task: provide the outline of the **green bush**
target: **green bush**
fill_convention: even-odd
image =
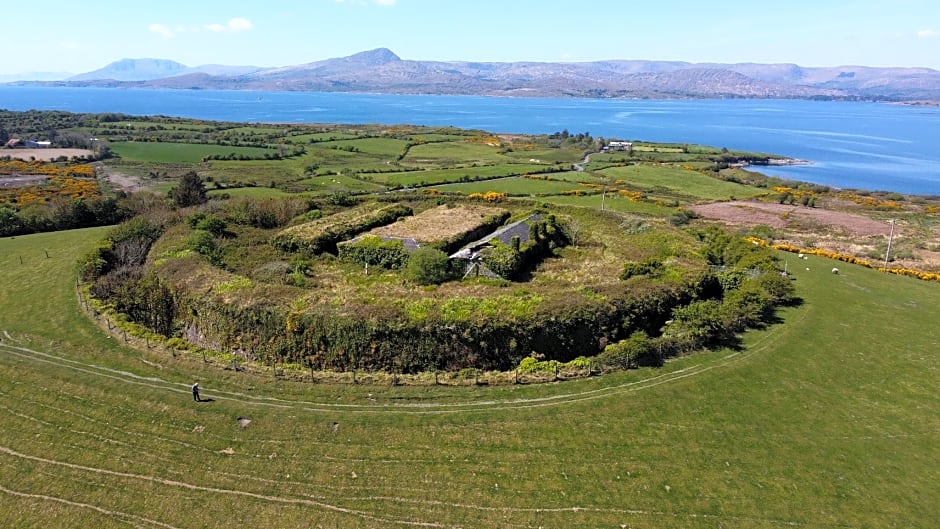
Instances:
[[[188,207],[206,203],[208,199],[207,191],[202,179],[193,170],[181,175],[178,185],[170,190],[168,195],[178,207]]]
[[[606,346],[601,354],[597,358],[598,363],[608,369],[624,370],[634,368],[642,364],[658,363],[659,357],[654,346],[654,343],[644,331],[638,331],[631,334],[628,338]]]
[[[405,270],[405,274],[407,278],[419,284],[427,285],[434,284],[440,284],[452,278],[453,274],[451,264],[447,254],[439,250],[428,247],[421,247],[412,252],[409,259]]]
[[[386,269],[401,269],[409,260],[409,256],[401,240],[385,240],[375,235],[366,235],[357,241],[338,244],[338,257],[345,261],[371,266],[376,266]]]
[[[651,258],[640,262],[630,262],[626,263],[620,275],[620,279],[625,280],[635,276],[640,276],[644,275],[652,277],[657,277],[662,274],[664,267],[660,261]]]
[[[402,217],[412,215],[413,211],[410,207],[399,204],[394,204],[382,208],[377,211],[354,222],[339,223],[329,227],[314,237],[306,237],[287,234],[278,235],[272,240],[272,244],[282,252],[299,252],[305,255],[312,256],[321,254],[325,252],[338,253],[338,243],[352,238],[359,234],[374,228],[392,223]]]

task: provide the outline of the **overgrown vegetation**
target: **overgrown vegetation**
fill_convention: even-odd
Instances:
[[[820,207],[831,190],[765,177],[739,165],[765,163],[770,155],[696,146],[630,142],[624,150],[607,149],[610,140],[583,133],[507,137],[448,128],[321,125],[254,126],[159,117],[23,114],[18,117],[70,134],[88,134],[115,145],[119,157],[100,169],[103,177],[115,168],[167,193],[170,202],[144,194],[126,195],[101,186],[100,199],[126,205],[125,216],[92,215],[113,222],[138,212],[162,228],[162,237],[148,244],[107,241],[82,261],[82,273],[102,296],[133,319],[186,344],[240,351],[245,358],[323,369],[390,370],[511,368],[536,353],[542,361],[567,363],[580,356],[599,360],[609,348],[618,360],[593,364],[603,369],[654,363],[689,351],[735,343],[741,331],[773,322],[774,307],[793,301],[770,250],[745,241],[738,233],[706,228],[688,204],[739,197]],[[490,237],[500,226],[539,211],[542,218],[528,223],[526,236]],[[904,203],[899,197],[850,197],[841,192],[837,198],[877,209]],[[31,209],[16,205],[3,210],[3,228],[24,234],[22,216]],[[44,229],[79,226],[88,215],[60,207],[62,220],[43,223]],[[145,317],[146,306],[167,307],[172,300],[172,324]],[[474,241],[483,241],[461,262],[446,257]],[[146,248],[144,260],[121,258],[134,246]],[[71,200],[79,209],[94,204],[91,193]],[[931,205],[912,201],[903,205],[929,215]],[[257,192],[226,198],[240,187]],[[48,171],[78,170],[66,162]],[[552,204],[586,205],[591,211]],[[455,219],[466,212],[466,226]]]

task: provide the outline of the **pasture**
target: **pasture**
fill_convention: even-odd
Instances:
[[[80,312],[74,288],[74,261],[106,231],[95,229],[0,239],[0,387],[5,420],[0,436],[0,527],[156,527],[443,527],[928,528],[940,526],[940,401],[935,388],[940,375],[937,285],[840,263],[841,275],[830,274],[831,261],[814,257],[790,267],[803,305],[781,311],[782,324],[745,335],[742,349],[702,353],[668,362],[667,366],[557,384],[463,388],[308,384],[275,379],[268,373],[237,373],[153,348],[130,349],[101,330]],[[210,402],[194,403],[188,391],[197,378]]]
[[[407,156],[402,159],[402,164],[424,167],[445,167],[449,165],[462,164],[471,161],[490,164],[508,161],[499,151],[497,147],[479,143],[461,142],[448,142],[444,143],[431,143],[416,145],[410,149]]]
[[[581,186],[577,183],[559,181],[535,179],[520,177],[508,177],[476,182],[458,183],[434,186],[434,189],[448,193],[459,193],[463,194],[495,192],[516,196],[532,196],[555,195],[567,192],[581,191],[586,192],[595,192],[591,189]]]
[[[389,185],[409,186],[438,184],[485,179],[497,177],[519,175],[544,171],[546,167],[542,165],[532,164],[497,164],[492,165],[465,167],[445,169],[433,169],[413,171],[393,172],[385,172],[359,175],[372,181]]]
[[[232,154],[236,156],[243,155],[249,157],[262,157],[266,154],[271,155],[277,154],[277,150],[254,147],[240,147],[206,144],[183,143],[139,142],[113,142],[111,146],[112,152],[123,160],[132,162],[187,163],[197,163],[202,161],[205,157],[214,155],[225,156]]]
[[[611,178],[624,181],[630,186],[650,192],[663,193],[685,197],[694,200],[724,200],[732,197],[743,198],[765,194],[765,190],[732,182],[727,182],[693,171],[674,166],[654,165],[632,165],[628,166],[608,168],[598,172]]]

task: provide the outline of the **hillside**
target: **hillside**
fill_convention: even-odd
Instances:
[[[202,74],[210,76],[224,76],[239,75],[258,70],[258,67],[245,66],[205,65],[190,67],[174,61],[160,59],[145,58],[141,59],[124,59],[113,62],[100,69],[72,76],[65,80],[71,83],[89,81],[109,80],[122,82],[137,81],[146,81],[193,74]]]
[[[940,99],[940,72],[926,68],[881,68],[858,66],[811,68],[790,64],[729,64],[670,61],[614,60],[574,63],[431,61],[405,60],[384,47],[344,57],[327,59],[298,65],[269,68],[206,65],[192,68],[175,62],[155,59],[123,59],[98,70],[74,76],[66,81],[45,84],[79,86],[116,86],[150,88],[228,89],[319,91],[350,91],[376,93],[454,94],[504,96],[518,95],[562,97],[704,98],[727,97],[756,98],[805,98],[911,100]]]

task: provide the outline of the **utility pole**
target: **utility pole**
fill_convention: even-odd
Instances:
[[[890,229],[889,239],[886,251],[883,269],[886,273],[887,269],[892,243],[894,230],[896,219],[891,219],[891,231]]]

